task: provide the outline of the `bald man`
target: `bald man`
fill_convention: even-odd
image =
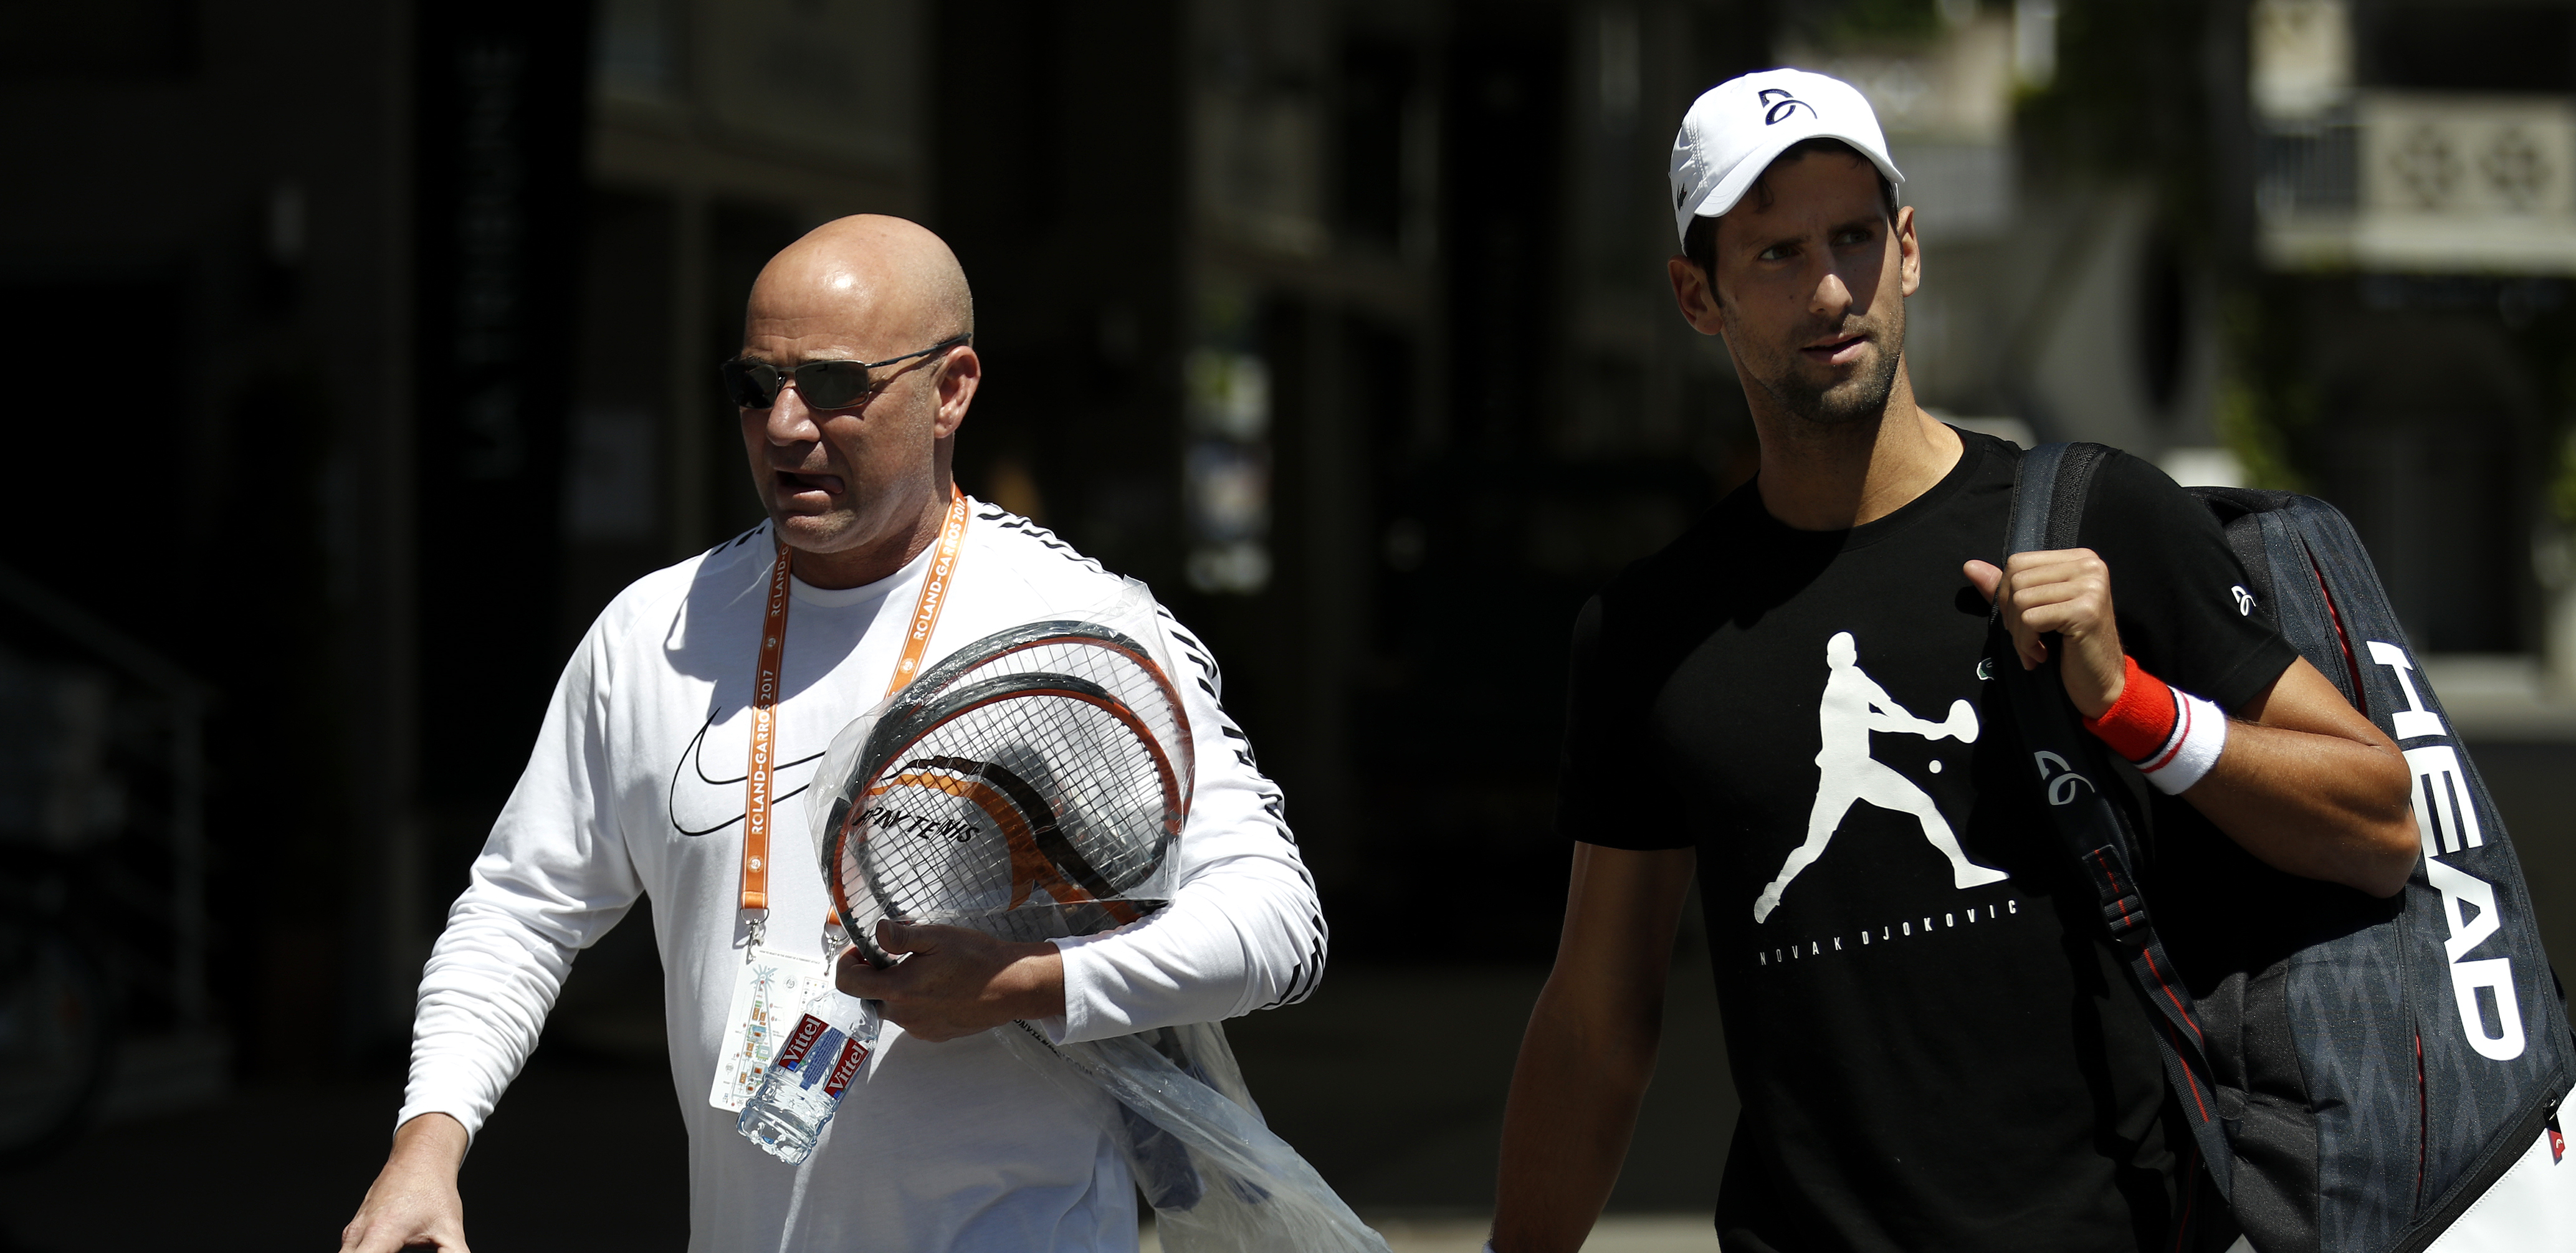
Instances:
[[[806,851],[802,793],[833,735],[885,695],[915,614],[939,607],[923,665],[994,630],[1095,605],[1119,589],[1117,578],[1028,521],[954,491],[950,455],[980,380],[970,289],[950,250],[927,230],[896,218],[855,216],[822,226],[770,261],[751,292],[742,353],[723,368],[767,522],[626,589],[594,623],[559,682],[532,756],[429,960],[420,991],[409,1086],[390,1159],[344,1233],[344,1251],[465,1247],[456,1172],[468,1143],[530,1051],[572,960],[648,893],[663,965],[671,1071],[690,1139],[692,1250],[1134,1250],[1133,1184],[1116,1148],[1088,1110],[1006,1053],[986,1029],[1024,1018],[1061,1043],[1228,1017],[1304,998],[1322,972],[1325,929],[1279,802],[1220,706],[1214,661],[1177,623],[1166,634],[1193,681],[1181,685],[1197,744],[1197,791],[1177,852],[1179,886],[1169,907],[1115,933],[1021,945],[950,927],[884,927],[879,940],[907,958],[892,970],[844,969],[842,986],[885,1003],[889,1024],[869,1072],[803,1165],[784,1165],[739,1136],[720,1073],[738,978],[755,946],[778,966],[825,970],[825,888]],[[775,713],[774,856],[763,910],[743,908],[751,699],[776,561],[791,575]],[[943,592],[924,594],[952,532],[957,556]],[[577,1154],[585,1131],[576,1121],[547,1131]],[[616,1197],[564,1195],[564,1207],[616,1205]]]

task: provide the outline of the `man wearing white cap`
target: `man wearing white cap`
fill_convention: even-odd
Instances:
[[[1737,78],[1702,95],[1685,117],[1671,161],[1672,202],[1684,252],[1668,264],[1680,312],[1696,330],[1725,339],[1761,442],[1759,473],[1667,549],[1628,568],[1585,607],[1576,625],[1558,827],[1575,849],[1557,966],[1533,1013],[1510,1095],[1493,1250],[1522,1253],[1579,1248],[1614,1184],[1654,1061],[1669,957],[1687,887],[1697,874],[1741,1113],[1727,1155],[1715,1222],[1728,1253],[1822,1250],[2216,1250],[2237,1236],[2205,1187],[2168,1093],[2145,1009],[2046,823],[1995,672],[2061,650],[2066,691],[2092,731],[2134,761],[2143,735],[2160,858],[2208,875],[2258,859],[2336,893],[2401,891],[2416,854],[2403,759],[2293,648],[2246,613],[2242,574],[2205,509],[2144,462],[2114,453],[2095,477],[2077,549],[2003,557],[2017,449],[1931,419],[1916,406],[1904,363],[1905,300],[1921,283],[1921,248],[1875,116],[1854,88],[1825,76],[1781,69]],[[1999,598],[2015,656],[1988,656],[1989,604]]]

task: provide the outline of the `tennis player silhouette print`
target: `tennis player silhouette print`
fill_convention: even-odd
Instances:
[[[1777,908],[1791,880],[1820,857],[1854,803],[1863,801],[1916,818],[1927,841],[1951,862],[1955,887],[1964,889],[2002,881],[2007,873],[1971,863],[1933,799],[1905,776],[1870,756],[1869,736],[1872,731],[1920,735],[1932,740],[1954,738],[1965,744],[1974,743],[1980,730],[1975,712],[1966,700],[1954,700],[1946,722],[1936,723],[1913,716],[1860,668],[1855,637],[1848,630],[1832,635],[1825,646],[1829,673],[1818,711],[1821,746],[1816,759],[1821,775],[1804,842],[1790,854],[1777,877],[1761,893],[1752,907],[1755,921],[1760,924]]]

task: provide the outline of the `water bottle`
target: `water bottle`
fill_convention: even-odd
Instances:
[[[862,1075],[878,1037],[880,1019],[873,1004],[831,990],[809,1006],[767,1070],[759,1088],[742,1109],[738,1124],[741,1134],[767,1152],[793,1165],[809,1157],[850,1085]]]

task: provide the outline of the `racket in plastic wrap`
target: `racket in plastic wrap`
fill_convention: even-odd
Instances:
[[[1188,809],[1185,778],[1147,720],[1100,683],[1065,673],[1029,670],[961,680],[923,701],[896,700],[874,727],[825,828],[823,854],[827,883],[851,941],[879,967],[892,963],[874,940],[879,919],[962,926],[1021,941],[1087,934],[1132,922],[1164,903],[1138,891],[1155,882],[1178,837]]]

